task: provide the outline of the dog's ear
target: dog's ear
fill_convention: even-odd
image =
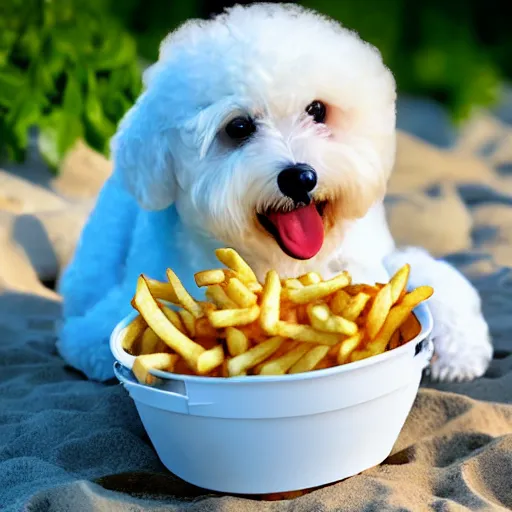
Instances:
[[[171,149],[172,130],[168,125],[162,106],[155,95],[150,90],[146,90],[138,99],[135,104],[122,120],[116,133],[111,142],[111,151],[114,163],[114,174],[134,197],[142,208],[149,210],[162,210],[174,202],[176,190],[176,182]]]

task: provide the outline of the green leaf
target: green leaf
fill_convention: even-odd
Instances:
[[[84,120],[86,127],[86,139],[94,148],[103,153],[107,152],[108,146],[108,141],[115,132],[115,124],[111,122],[105,114],[103,107],[98,95],[98,89],[95,76],[89,72],[88,83],[88,91],[86,97],[84,108]]]
[[[24,76],[15,68],[10,66],[0,71],[0,105],[9,108],[14,102],[16,98],[25,85],[25,81]]]
[[[39,150],[45,161],[51,168],[56,169],[61,161],[78,139],[82,137],[83,131],[80,119],[70,114],[63,110],[54,110],[51,115],[42,120],[41,127],[38,138],[38,144]]]
[[[37,94],[27,90],[21,90],[5,118],[5,122],[11,134],[12,140],[15,141],[17,146],[23,150],[27,149],[28,143],[28,132],[31,127],[35,126],[39,122],[41,113],[40,98]]]
[[[82,92],[79,83],[71,72],[67,73],[67,81],[63,99],[63,107],[66,113],[67,114],[75,117],[80,118],[83,109],[83,105]]]
[[[136,53],[135,43],[132,38],[125,34],[119,34],[109,39],[105,40],[101,48],[94,53],[89,60],[89,63],[92,68],[99,71],[120,68],[129,65],[137,58]]]

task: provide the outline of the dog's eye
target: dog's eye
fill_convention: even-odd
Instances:
[[[242,142],[249,138],[256,130],[256,126],[254,122],[251,118],[247,117],[236,117],[227,124],[225,128],[226,134],[233,140],[237,142]]]
[[[320,101],[316,100],[307,106],[305,110],[308,115],[312,116],[316,123],[324,123],[326,115],[326,108],[325,104]]]

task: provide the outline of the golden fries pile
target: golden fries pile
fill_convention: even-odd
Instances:
[[[412,312],[415,307],[433,294],[432,288],[425,286],[406,292],[410,268],[406,264],[385,284],[368,285],[352,283],[348,273],[344,272],[328,280],[313,272],[291,279],[281,279],[275,270],[268,271],[264,284],[259,283],[252,269],[232,248],[216,250],[217,259],[227,268],[203,271],[195,274],[196,285],[206,288],[207,302],[198,302],[187,291],[172,270],[167,270],[168,282],[159,282],[140,275],[132,305],[140,314],[121,332],[123,349],[136,356],[132,370],[140,383],[152,384],[156,380],[150,370],[155,369],[173,373],[220,377],[230,377],[246,375],[279,375],[306,372],[356,361],[393,349],[414,338],[420,331],[420,324]]]

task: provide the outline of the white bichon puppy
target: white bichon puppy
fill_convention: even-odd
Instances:
[[[430,302],[435,324],[433,335],[436,352],[431,375],[443,379],[470,379],[484,374],[492,354],[487,325],[482,316],[479,296],[462,274],[419,249],[396,250],[385,219],[383,199],[395,156],[395,82],[377,50],[337,23],[295,5],[257,4],[246,7],[237,6],[210,21],[190,21],[162,41],[159,59],[145,74],[145,90],[121,123],[112,145],[114,171],[102,190],[60,287],[64,300],[64,319],[58,348],[65,359],[92,379],[104,380],[114,376],[108,341],[112,329],[130,310],[137,277],[142,273],[164,281],[166,267],[172,267],[187,287],[201,297],[192,277],[196,271],[218,267],[213,250],[223,246],[233,247],[251,264],[260,279],[273,267],[283,276],[295,276],[315,269],[326,279],[346,268],[357,282],[387,281],[389,274],[408,261],[412,266],[411,285],[430,284],[436,291]]]

